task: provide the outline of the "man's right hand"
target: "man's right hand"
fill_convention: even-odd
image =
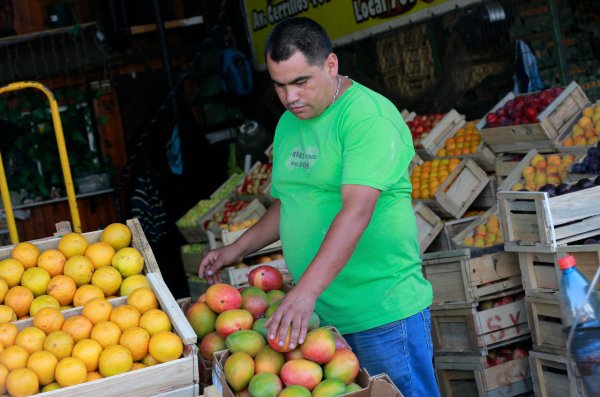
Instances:
[[[198,276],[207,280],[209,284],[218,283],[222,281],[220,275],[220,270],[226,267],[236,264],[241,260],[241,256],[236,247],[236,243],[208,251],[203,258],[200,263],[198,271]]]

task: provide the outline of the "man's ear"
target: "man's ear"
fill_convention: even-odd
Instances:
[[[335,53],[330,53],[326,59],[325,62],[325,66],[328,73],[329,74],[333,77],[335,77],[338,73],[338,59]]]

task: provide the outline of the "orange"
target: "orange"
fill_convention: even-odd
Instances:
[[[55,390],[61,389],[61,387],[57,382],[53,382],[49,384],[42,387],[41,389],[41,393],[47,392]]]
[[[83,256],[89,244],[84,236],[78,233],[72,232],[66,234],[59,240],[58,245],[58,250],[64,254],[67,259],[75,255],[79,255]]]
[[[11,253],[11,258],[18,260],[23,265],[25,269],[30,268],[36,266],[38,258],[40,254],[40,250],[33,244],[29,242],[19,242],[13,249]]]
[[[103,377],[107,377],[123,373],[131,370],[133,363],[132,355],[128,349],[119,345],[110,345],[101,353],[99,361],[99,371]]]
[[[93,327],[92,332],[91,330],[90,338],[98,341],[103,348],[113,345],[118,344],[122,332],[118,326],[114,323],[109,321],[101,321]]]
[[[139,362],[134,362],[132,368],[131,367],[132,372],[134,370],[145,368],[147,367],[147,365],[143,363]]]
[[[151,336],[158,332],[163,331],[171,331],[171,323],[169,318],[166,313],[159,309],[151,309],[142,314],[140,321],[140,327],[144,328]]]
[[[4,323],[0,323],[0,344],[4,347],[12,346],[15,342],[16,337],[19,332],[18,327],[14,324],[10,322],[6,322]]]
[[[65,357],[58,362],[55,371],[55,377],[58,384],[62,387],[66,387],[84,383],[87,377],[87,373],[85,365],[81,359],[73,357]]]
[[[72,303],[77,287],[74,280],[67,276],[61,274],[53,277],[50,280],[47,287],[47,294],[57,299],[61,306],[68,305]]]
[[[149,351],[148,346],[150,340],[150,336],[147,331],[140,327],[133,327],[124,331],[121,336],[119,340],[119,344],[127,348],[131,353],[134,361],[138,361],[143,359],[147,355]]]
[[[6,348],[0,352],[0,364],[4,365],[9,371],[19,368],[25,368],[29,357],[29,353],[22,346],[13,345]]]
[[[87,318],[81,315],[74,315],[74,316],[67,318],[62,326],[62,330],[66,332],[71,335],[73,339],[76,343],[83,339],[89,338],[93,325],[91,321]]]
[[[63,270],[63,274],[72,278],[75,282],[78,287],[90,283],[92,276],[94,272],[94,267],[89,259],[82,255],[72,255],[66,262]]]
[[[24,267],[17,259],[8,258],[0,261],[0,278],[5,280],[9,288],[18,285],[22,276],[24,272]]]
[[[120,273],[124,277],[128,277],[136,274],[140,274],[144,267],[144,261],[143,257],[139,251],[133,247],[126,247],[117,251],[113,257],[112,262],[112,266],[116,268]]]
[[[100,241],[110,244],[114,249],[116,251],[122,248],[129,246],[131,239],[131,232],[127,226],[123,224],[119,223],[114,223],[107,226],[102,232],[99,238]]]
[[[4,279],[0,278],[0,303],[3,303],[5,296],[9,288],[7,283]]]
[[[141,287],[136,289],[130,293],[127,299],[127,304],[137,308],[140,313],[143,314],[147,311],[151,309],[156,309],[159,307],[159,303],[154,292],[150,288],[146,287]]]
[[[53,354],[47,351],[36,351],[30,355],[26,367],[31,370],[36,374],[41,385],[46,385],[54,382],[54,374],[55,370],[58,360]]]
[[[34,299],[33,294],[28,288],[21,286],[14,286],[8,290],[4,301],[5,305],[10,306],[14,311],[17,317],[20,318],[27,315],[29,311],[30,306]]]
[[[115,307],[110,314],[110,321],[111,321],[118,325],[121,331],[124,331],[129,328],[138,326],[141,316],[140,312],[134,307],[126,304]]]
[[[91,279],[91,284],[96,286],[100,288],[103,292],[105,296],[115,295],[119,290],[122,281],[122,277],[118,270],[112,266],[103,266],[103,267],[96,269]]]
[[[168,331],[160,331],[151,336],[149,344],[149,352],[151,356],[155,358],[158,362],[162,363],[174,360],[180,358],[183,352],[183,343],[180,337],[175,333]]]
[[[15,321],[17,320],[17,317],[14,311],[10,306],[4,305],[0,305],[0,323]]]
[[[37,312],[43,308],[48,307],[52,307],[60,310],[60,304],[57,299],[49,295],[40,295],[34,299],[30,306],[29,313],[30,316],[35,316]]]
[[[85,256],[90,260],[94,267],[95,270],[103,266],[111,265],[113,256],[114,256],[115,252],[114,248],[109,244],[105,242],[100,241],[90,244],[85,252]]]
[[[74,344],[73,338],[67,333],[61,330],[57,330],[49,333],[44,341],[44,350],[48,351],[52,353],[60,360],[71,355]]]
[[[84,304],[82,311],[82,315],[87,318],[95,325],[101,321],[105,321],[110,319],[110,315],[113,309],[113,308],[110,302],[104,298],[94,298]]]
[[[9,373],[9,371],[4,365],[0,364],[0,393],[4,393],[6,390],[6,380]]]
[[[95,371],[91,371],[93,372],[88,372],[86,379],[86,382],[88,382],[99,379],[102,379],[102,375],[99,372]]]
[[[44,346],[44,342],[46,338],[46,333],[40,329],[34,326],[30,326],[22,329],[16,337],[15,341],[15,345],[19,346],[23,348],[31,354],[32,352],[43,350]]]
[[[153,357],[149,354],[142,359],[142,363],[149,367],[150,366],[156,365],[160,363]]]
[[[11,397],[22,397],[37,394],[39,389],[39,382],[36,374],[32,370],[23,367],[10,372],[6,379],[6,387]]]
[[[45,332],[47,335],[55,331],[61,330],[62,326],[65,321],[64,315],[60,311],[58,308],[52,307],[44,307],[37,312],[33,318],[33,325],[38,328]]]
[[[32,267],[25,270],[21,278],[20,284],[25,287],[31,290],[35,297],[46,294],[48,284],[51,278],[46,270],[38,267]]]
[[[80,358],[85,365],[87,372],[89,372],[97,370],[100,355],[103,349],[99,342],[95,340],[91,339],[83,339],[76,343],[72,351],[72,357]]]
[[[83,306],[90,300],[94,298],[104,298],[105,296],[101,289],[96,286],[92,285],[84,285],[79,287],[74,294],[73,298],[73,302],[74,306]]]
[[[130,276],[124,279],[121,284],[119,291],[119,296],[126,296],[130,295],[130,293],[136,289],[141,287],[145,287],[150,288],[150,284],[146,276],[142,274],[138,274],[136,275]]]
[[[56,249],[48,249],[43,252],[39,255],[37,263],[38,267],[45,269],[51,277],[64,273],[63,272],[64,265],[66,261],[66,258],[63,253]]]

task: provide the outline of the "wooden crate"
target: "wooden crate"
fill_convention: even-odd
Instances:
[[[199,203],[188,211],[184,216],[177,220],[176,225],[179,231],[188,243],[201,243],[209,241],[206,231],[203,225],[205,221],[211,219],[214,214],[223,208],[228,199],[219,200],[217,199],[212,199],[208,200],[201,200],[201,202],[207,202],[212,206],[205,211],[199,212],[196,214],[194,213],[195,209],[200,203]],[[193,221],[189,222],[190,217]],[[188,222],[184,222],[187,218]]]
[[[416,203],[413,208],[417,224],[418,232],[418,237],[420,252],[423,253],[428,248],[443,229],[443,223],[441,219],[423,203]]]
[[[436,155],[439,149],[443,147],[445,142],[449,137],[453,136],[458,129],[465,125],[465,116],[460,114],[452,108],[432,129],[429,133],[420,139],[419,142],[415,144],[415,150],[420,157],[426,160],[432,160]]]
[[[538,351],[567,356],[566,341],[566,336],[563,332],[563,328],[560,311],[559,298],[557,294],[545,294],[544,296],[538,295],[534,297],[530,296],[526,296],[525,300],[534,350]]]
[[[460,249],[456,250],[432,253],[423,255],[423,274],[432,285],[434,293],[433,305],[441,305],[447,303],[469,303],[493,298],[501,293],[521,286],[521,280],[518,261],[516,254],[502,251],[486,254],[482,254],[481,250]]]
[[[206,360],[198,349],[197,355],[198,357],[198,365],[199,383],[203,388],[212,384],[212,370],[213,368],[212,361]],[[188,297],[186,298],[177,299],[177,303],[180,307],[182,312],[186,313],[189,308],[195,301],[193,298]],[[201,339],[198,342],[198,348],[200,343]]]
[[[122,395],[142,397],[159,395],[174,396],[184,395],[197,396],[199,379],[198,370],[198,349],[196,345],[196,335],[178,305],[161,278],[154,274],[149,274],[148,279],[160,303],[160,307],[169,317],[173,325],[174,331],[182,338],[184,345],[183,356],[176,360],[81,384],[63,388],[55,391],[38,394],[42,396],[102,396],[111,397],[117,395]],[[62,312],[66,318],[76,315],[80,315],[82,308],[74,308]],[[29,318],[15,323],[20,330],[31,325],[33,320]],[[111,300],[112,306],[118,306],[126,303],[126,297],[120,297]],[[184,390],[190,394],[183,394]]]
[[[246,193],[240,193],[239,191],[243,186],[246,178],[251,176],[258,172],[263,165],[260,161],[254,164],[248,171],[242,179],[236,188],[234,195],[235,198],[245,201],[250,201],[254,199],[258,199],[262,203],[265,205],[269,205],[271,198],[267,194],[270,189],[271,174],[271,170],[269,167],[269,174],[260,185],[261,186],[256,186],[257,191],[250,194]],[[268,163],[263,166],[269,166]]]
[[[185,273],[197,274],[199,264],[206,251],[208,251],[209,247],[207,243],[195,243],[193,244],[188,244],[180,246],[180,253]]]
[[[464,358],[453,356],[435,356],[435,369],[440,392],[443,397],[502,397],[517,396],[530,392],[533,388],[531,380],[529,361],[527,357],[511,360],[496,366],[486,368],[485,357],[470,357]]]
[[[554,143],[557,151],[575,154],[581,154],[587,152],[588,148],[595,146],[595,144],[591,145],[571,146],[563,146],[564,141],[571,133],[573,128],[577,123],[582,115],[581,111],[571,122],[567,128],[556,138]],[[594,104],[589,106],[600,106],[600,100]]]
[[[495,170],[495,174],[497,181],[497,186],[499,187],[505,179],[511,172],[520,162],[524,156],[517,154],[512,154],[510,155],[503,155],[496,158]]]
[[[234,194],[236,186],[243,180],[244,176],[243,174],[239,174],[235,173],[237,174],[233,174],[214,191],[210,196],[211,199],[217,199],[222,200],[230,197]]]
[[[227,224],[239,224],[246,220],[259,219],[266,213],[266,209],[258,199],[254,198],[249,202],[247,206],[236,214]],[[212,249],[225,245],[223,238],[224,235],[228,235],[227,238],[230,244],[243,233],[235,232],[230,232],[225,229],[225,224],[220,226],[210,226],[206,231],[209,247]],[[219,210],[214,212],[213,214],[223,209],[226,201],[220,205]],[[202,224],[213,216],[206,218],[202,222]]]
[[[497,198],[496,194],[498,189],[497,179],[495,175],[489,175],[490,182],[472,203],[470,209],[483,209],[487,210],[493,207],[497,207]]]
[[[271,266],[276,268],[283,274],[283,282],[286,284],[292,283],[292,279],[284,260],[280,259],[269,262],[262,263],[252,266],[246,268],[236,269],[232,267],[227,267],[221,271],[221,277],[224,282],[238,288],[241,287],[248,286],[248,275],[253,269],[263,265]]]
[[[438,306],[431,306],[432,338],[436,353],[441,354],[486,355],[488,350],[511,342],[517,338],[521,338],[529,335],[529,329],[524,300],[519,300],[501,306],[481,311],[477,311],[477,303],[458,305],[452,309],[437,309]]]
[[[221,239],[224,246],[229,245],[233,243],[245,233],[249,229],[244,229],[236,231],[231,232],[224,230],[221,234]],[[279,240],[261,249],[256,252],[257,254],[267,252],[271,252],[274,250],[281,250],[281,241]]]
[[[466,248],[477,249],[477,248],[468,246],[464,244],[464,240],[468,237],[473,236],[476,230],[479,225],[485,225],[488,221],[492,215],[497,215],[498,211],[497,206],[494,206],[481,215],[475,218],[475,220],[465,227],[458,233],[452,237],[452,243],[454,247],[459,248]]]
[[[411,173],[415,166],[420,165],[422,165],[424,161],[423,160],[416,152],[411,161],[409,165],[409,174]]]
[[[554,253],[558,246],[590,237],[600,234],[600,185],[591,188],[550,198],[546,192],[498,192],[499,214],[505,242],[505,250],[510,251],[544,250],[549,249]]]
[[[586,107],[589,101],[583,90],[575,82],[571,82],[555,100],[547,106],[547,108],[538,115],[538,123],[525,124],[492,128],[485,128],[487,112],[477,125],[479,131],[484,141],[494,153],[508,152],[513,153],[522,153],[534,148],[539,150],[554,151],[554,141],[568,126],[574,117]],[[510,100],[516,97],[511,91],[490,111],[495,112]]]
[[[214,369],[212,375],[213,386],[214,384],[219,391],[221,397],[236,397],[228,384],[225,378],[224,367],[225,360],[231,355],[228,349],[214,353]],[[361,386],[361,390],[340,395],[346,397],[371,397],[372,383],[368,373],[365,369],[360,369],[355,382]]]
[[[534,391],[536,396],[543,397],[581,397],[585,395],[583,385],[576,366],[573,360],[565,356],[558,355],[535,351],[530,351],[529,358]]]
[[[160,270],[152,250],[146,238],[138,218],[134,218],[126,221],[126,223],[132,234],[131,246],[137,249],[141,254],[144,259],[144,273],[156,273],[160,276]],[[57,249],[59,241],[62,237],[50,237],[29,241],[43,251],[49,249]],[[99,241],[102,230],[83,233],[82,234],[90,244]],[[9,245],[0,247],[0,260],[9,258],[15,245]]]
[[[574,256],[576,260],[578,269],[588,280],[592,280],[597,269],[600,264],[600,244],[591,244],[587,245],[574,245],[558,246],[554,252],[549,249],[536,252],[532,251],[518,252],[519,260],[523,281],[523,285],[527,295],[534,296],[556,293],[559,289],[559,282],[561,274],[557,262],[559,258],[569,255]],[[600,286],[596,284],[596,288],[600,290]]]
[[[439,215],[448,218],[460,218],[466,211],[489,182],[487,174],[471,159],[464,159],[458,165],[442,183],[434,193],[434,199],[422,199],[414,201],[422,202]]]

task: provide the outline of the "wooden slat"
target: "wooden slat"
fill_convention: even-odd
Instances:
[[[443,147],[446,140],[455,134],[458,129],[465,125],[465,116],[460,114],[452,108],[438,123],[435,127],[414,146],[416,151],[424,160],[432,160],[436,155],[437,151]]]
[[[529,357],[534,390],[536,396],[543,397],[576,397],[584,395],[583,386],[576,367],[573,361],[564,356],[535,351],[531,351]]]
[[[422,203],[416,203],[413,209],[417,223],[419,247],[422,254],[431,244],[443,229],[444,225],[441,219],[432,211]]]

